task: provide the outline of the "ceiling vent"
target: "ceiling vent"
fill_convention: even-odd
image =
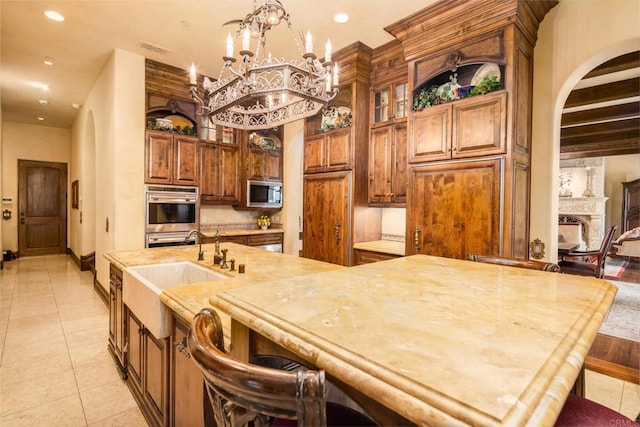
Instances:
[[[170,50],[151,43],[143,41],[139,41],[138,46],[146,50],[148,50],[158,54],[164,55],[170,52]]]

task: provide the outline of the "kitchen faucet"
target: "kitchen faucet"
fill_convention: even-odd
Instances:
[[[198,237],[197,242],[199,244],[199,248],[198,261],[203,261],[204,259],[204,253],[202,250],[202,238],[205,236],[197,230],[191,230],[186,237],[184,240],[188,242],[194,234]]]

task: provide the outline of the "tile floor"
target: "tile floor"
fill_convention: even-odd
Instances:
[[[127,387],[122,381],[107,350],[108,334],[108,309],[93,289],[92,277],[89,272],[80,272],[69,256],[53,256],[22,258],[5,264],[5,269],[0,272],[0,423],[3,427],[43,425],[58,426],[147,426]],[[634,419],[640,410],[640,386],[593,372],[587,370],[586,385],[587,396]]]
[[[122,380],[107,349],[108,337],[108,308],[93,289],[93,279],[90,272],[81,272],[68,255],[24,258],[6,264],[0,275],[0,426],[143,426],[147,425],[126,385]]]

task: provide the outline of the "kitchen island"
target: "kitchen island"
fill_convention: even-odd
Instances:
[[[616,287],[604,280],[419,255],[348,268],[283,254],[275,254],[242,245],[224,243],[237,264],[246,264],[246,274],[222,270],[228,279],[166,288],[159,297],[187,326],[200,309],[211,305],[222,315],[226,343],[237,358],[248,360],[251,348],[279,349],[310,366],[325,370],[329,379],[346,390],[355,401],[383,424],[403,422],[445,425],[552,425],[582,368],[585,357],[616,292]],[[197,263],[198,248],[193,246],[112,252],[106,255],[116,268],[185,260],[212,267],[214,245],[203,245],[205,260]],[[173,345],[181,349],[181,341],[174,338]]]

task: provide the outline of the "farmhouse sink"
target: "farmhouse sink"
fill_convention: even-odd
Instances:
[[[123,271],[123,301],[132,312],[156,338],[164,338],[170,336],[171,316],[170,309],[159,300],[163,289],[171,287],[215,280],[226,279],[225,275],[188,261],[164,263],[129,267]]]

